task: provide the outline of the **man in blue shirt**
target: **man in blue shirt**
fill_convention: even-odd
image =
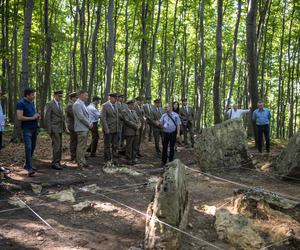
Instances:
[[[25,169],[27,170],[30,177],[34,175],[35,173],[34,169],[32,165],[32,156],[34,152],[36,144],[38,124],[38,120],[40,119],[40,115],[36,111],[34,104],[35,94],[35,90],[31,88],[26,88],[24,91],[24,97],[18,102],[16,106],[17,114],[17,119],[21,121],[22,128],[23,132],[23,137],[25,148],[25,156],[26,160],[24,166]]]
[[[264,103],[261,99],[258,102],[258,108],[253,112],[252,119],[256,123],[257,137],[257,144],[258,150],[261,154],[262,152],[262,145],[263,135],[265,136],[266,148],[267,152],[271,151],[270,150],[270,122],[271,114],[270,110],[264,107]]]
[[[169,158],[169,162],[173,161],[174,157],[176,138],[180,138],[180,129],[181,121],[179,115],[172,110],[172,105],[166,103],[165,108],[165,112],[160,119],[160,125],[163,130],[162,135],[162,142],[163,146],[162,157],[162,168],[167,163],[167,159]],[[170,149],[169,152],[169,156],[168,153],[168,148]]]

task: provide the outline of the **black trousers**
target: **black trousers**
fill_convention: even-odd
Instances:
[[[263,134],[265,138],[265,140],[267,153],[268,152],[270,151],[270,133],[269,124],[265,124],[267,125],[256,125],[257,131],[257,143],[258,151],[261,152],[262,152],[262,146]]]
[[[91,155],[95,155],[96,154],[99,138],[98,126],[98,122],[94,122],[96,123],[93,123],[93,128],[91,129],[92,139],[91,143],[88,148],[87,151],[91,153]]]
[[[162,142],[163,146],[162,157],[162,163],[165,164],[166,164],[168,159],[169,159],[169,162],[173,161],[174,157],[176,140],[176,131],[175,131],[171,133],[162,132]],[[168,152],[168,148],[169,150],[169,155]]]
[[[117,152],[118,144],[118,134],[116,131],[115,133],[111,133],[107,134],[104,133],[104,156],[105,160],[111,160],[114,156],[118,155],[115,153]]]

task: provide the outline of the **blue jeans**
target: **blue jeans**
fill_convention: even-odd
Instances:
[[[32,156],[34,152],[36,146],[37,134],[37,129],[23,128],[23,137],[25,149],[25,160],[26,158],[25,165],[25,169],[29,170],[28,171],[32,170]]]

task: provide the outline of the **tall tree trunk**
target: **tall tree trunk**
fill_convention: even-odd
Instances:
[[[173,49],[171,61],[170,70],[170,78],[169,91],[168,89],[169,95],[165,97],[168,102],[169,98],[169,97],[173,95],[174,84],[175,78],[175,65],[177,49],[178,35],[181,24],[179,23],[177,28],[177,21],[178,15],[177,17],[178,5],[178,0],[176,0],[175,5],[175,9],[173,17]]]
[[[32,20],[32,15],[34,4],[34,0],[26,0],[25,6],[24,23],[23,39],[22,44],[22,66],[21,73],[20,92],[22,96],[22,92],[23,94],[24,89],[28,87],[29,85],[29,43],[31,30]]]
[[[161,11],[162,0],[158,0],[158,4],[157,19],[154,32],[152,36],[152,43],[150,56],[149,71],[148,82],[146,90],[147,95],[150,96],[151,96],[151,88],[152,72],[154,61],[155,52],[156,46],[156,40],[158,29],[159,28]]]
[[[221,122],[220,105],[220,89],[219,91],[220,85],[221,68],[222,60],[222,29],[223,9],[223,0],[218,0],[218,18],[217,22],[216,39],[216,63],[214,76],[213,93],[214,119],[214,123],[217,124]]]
[[[128,10],[129,0],[126,0],[125,13],[125,30],[126,34],[125,37],[125,43],[124,58],[125,62],[124,63],[124,95],[127,100],[127,96],[128,80],[128,72],[129,48],[129,36],[128,19],[129,19],[128,14]]]
[[[265,84],[264,82],[265,66],[266,53],[267,47],[267,35],[269,20],[271,9],[272,0],[270,0],[268,10],[266,22],[264,26],[263,37],[263,48],[261,64],[261,79],[260,90],[260,94],[261,98],[264,98],[265,94]]]
[[[142,67],[141,80],[141,89],[140,93],[147,96],[148,98],[148,94],[152,94],[150,93],[146,93],[147,89],[148,79],[148,70],[147,57],[148,43],[147,26],[148,8],[148,4],[147,0],[143,0],[142,2],[142,6],[141,25],[142,36],[141,45],[141,61]]]
[[[89,96],[91,99],[93,85],[94,85],[95,72],[96,62],[96,45],[99,27],[101,22],[101,8],[102,0],[98,0],[98,2],[96,14],[96,21],[92,37],[92,45],[91,52],[92,58],[90,71],[90,75],[88,89]]]
[[[111,87],[111,81],[113,68],[114,52],[114,40],[115,42],[114,33],[115,35],[114,20],[113,16],[114,10],[114,0],[109,0],[109,4],[107,16],[108,29],[108,33],[109,33],[107,46],[106,59],[106,84],[104,94],[106,98],[109,94]]]
[[[76,3],[75,13],[73,14],[72,15],[74,19],[74,35],[72,53],[72,65],[73,83],[73,90],[76,91],[77,91],[78,87],[77,76],[77,66],[76,59],[77,41],[77,28],[78,22],[79,8],[79,4],[78,0],[76,0],[75,5]],[[72,8],[71,1],[70,3],[70,7],[71,13],[73,13]]]
[[[238,0],[238,4],[237,17],[235,25],[234,36],[232,56],[232,71],[230,84],[227,101],[225,110],[229,107],[231,103],[232,93],[234,85],[236,75],[237,61],[236,54],[237,42],[239,26],[241,14],[242,1],[240,0]]]
[[[256,36],[256,15],[257,9],[256,0],[248,0],[248,8],[246,20],[246,39],[247,55],[248,77],[248,85],[250,97],[250,104],[252,108],[252,112],[255,108],[256,104],[258,100],[258,95],[257,72],[257,48],[256,43],[257,45]],[[257,141],[255,122],[252,122],[253,127],[255,136],[255,141]]]
[[[276,125],[277,123],[276,130],[276,134],[277,138],[282,137],[283,135],[283,125],[284,115],[282,111],[283,107],[283,93],[284,89],[283,84],[284,86],[284,80],[282,70],[282,60],[283,52],[284,40],[285,30],[286,10],[286,5],[287,1],[286,0],[284,6],[283,10],[282,21],[281,35],[280,44],[279,67],[279,71],[278,88],[278,95],[277,108],[277,112]]]
[[[87,87],[87,63],[86,52],[85,37],[84,33],[85,31],[85,0],[82,0],[82,2],[81,9],[79,13],[80,19],[79,31],[80,39],[80,45],[81,63],[81,83],[82,89],[86,89]]]
[[[199,27],[200,39],[200,74],[198,78],[197,76],[198,81],[199,99],[200,99],[198,103],[199,108],[198,113],[197,122],[196,126],[198,131],[200,131],[201,121],[202,116],[203,112],[204,102],[204,97],[203,90],[205,78],[205,72],[206,66],[205,59],[204,40],[204,16],[205,0],[201,0],[201,3],[199,7],[199,17],[200,23]]]
[[[49,7],[48,9],[49,0],[44,0],[44,24],[45,44],[45,57],[46,63],[45,61],[44,78],[44,82],[41,89],[40,98],[40,104],[42,117],[43,117],[44,109],[46,103],[47,95],[50,85],[51,66],[52,48],[51,27],[51,25],[49,25]]]

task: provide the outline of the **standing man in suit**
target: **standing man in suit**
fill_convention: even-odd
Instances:
[[[100,117],[100,111],[98,110],[98,106],[100,102],[101,98],[97,96],[94,96],[91,103],[87,106],[87,110],[88,108],[90,122],[93,124],[93,128],[91,129],[92,137],[92,141],[87,151],[90,152],[90,156],[95,158],[97,149],[99,138],[98,124]]]
[[[70,98],[65,111],[67,120],[67,128],[69,132],[70,137],[70,141],[69,146],[71,158],[70,160],[73,161],[76,159],[77,138],[77,134],[74,129],[74,119],[73,106],[76,101],[78,97],[76,92],[74,92],[70,94],[69,97]]]
[[[184,144],[187,145],[188,145],[188,133],[190,134],[191,146],[194,147],[194,113],[192,107],[189,107],[187,103],[187,98],[182,98],[182,106],[179,111],[179,115],[181,119],[182,127],[184,138]]]
[[[135,110],[134,111],[135,106],[135,102],[134,100],[130,100],[125,103],[129,106],[126,109],[122,110],[122,115],[124,122],[124,135],[126,142],[126,148],[125,153],[129,164],[134,164],[138,163],[136,158],[138,150],[139,132],[141,125],[141,123],[137,114]]]
[[[160,124],[160,119],[162,115],[161,103],[161,99],[157,99],[153,102],[155,103],[155,107],[151,110],[150,115],[150,122],[153,129],[153,132],[155,144],[155,148],[158,155],[160,155],[161,152],[160,147],[160,143],[162,136],[162,132]]]
[[[139,131],[138,142],[137,156],[140,157],[142,157],[142,155],[140,151],[141,144],[142,140],[143,133],[145,126],[145,115],[143,107],[143,103],[144,101],[143,97],[139,97],[141,96],[137,97],[136,97],[135,101],[136,100],[134,109],[136,112],[139,118],[139,120],[141,124]]]
[[[74,129],[77,134],[77,140],[78,138],[76,153],[76,160],[79,167],[89,167],[86,160],[85,155],[87,148],[88,130],[92,129],[93,125],[90,121],[89,118],[89,114],[87,109],[85,103],[88,99],[88,92],[83,90],[78,93],[78,98],[74,104],[73,106],[74,120]]]
[[[46,104],[45,109],[44,120],[45,128],[50,136],[52,141],[52,168],[57,170],[61,170],[63,169],[60,163],[62,158],[62,133],[66,130],[63,111],[62,106],[63,91],[59,90],[54,92],[54,96],[53,100]]]
[[[143,106],[146,119],[146,121],[144,133],[146,134],[148,131],[148,141],[151,142],[153,132],[153,128],[150,117],[151,112],[154,107],[155,106],[151,104],[151,97],[147,97],[146,99],[146,103]],[[145,136],[144,134],[143,136]]]
[[[120,120],[119,119],[119,110],[116,104],[117,98],[117,94],[112,92],[109,96],[109,100],[105,103],[103,104],[101,114],[101,119],[104,135],[104,155],[105,161],[109,161],[114,159],[113,158],[118,157],[117,153],[118,145],[118,133],[120,128],[119,125]]]
[[[122,116],[122,111],[125,109],[127,109],[127,106],[125,102],[124,101],[124,94],[120,93],[118,93],[117,96],[116,106],[117,106],[119,113],[119,117],[118,142],[118,150],[119,152],[123,152],[124,150],[124,139],[125,139],[123,135],[123,130],[124,122]]]

